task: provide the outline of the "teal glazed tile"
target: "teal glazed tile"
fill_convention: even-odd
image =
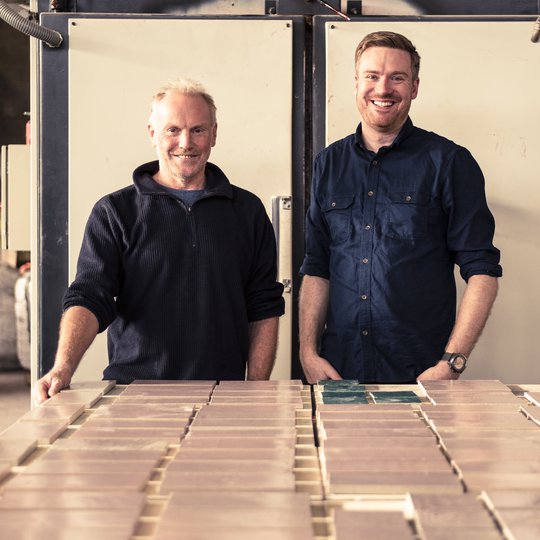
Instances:
[[[323,398],[330,397],[346,397],[359,396],[366,397],[366,392],[363,390],[351,390],[347,389],[339,390],[332,390],[323,392]]]
[[[342,380],[322,380],[317,383],[320,386],[322,386],[326,389],[332,390],[337,389],[365,389],[365,385],[359,383],[357,380],[344,379]]]
[[[323,404],[342,404],[365,403],[369,403],[365,395],[366,394],[360,395],[338,396],[326,396],[326,393],[323,393]]]
[[[419,397],[412,391],[381,391],[377,392],[369,392],[376,404],[377,403],[420,403],[421,401]]]

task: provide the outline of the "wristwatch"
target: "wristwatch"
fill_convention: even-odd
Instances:
[[[467,363],[468,359],[464,354],[460,353],[455,353],[445,352],[442,356],[442,360],[446,360],[451,370],[456,373],[461,374],[465,370]]]

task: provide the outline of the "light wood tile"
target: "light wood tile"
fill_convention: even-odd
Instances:
[[[77,474],[20,474],[13,478],[8,480],[4,488],[6,490],[47,491],[85,491],[110,490],[143,491],[150,476],[150,471],[133,471],[128,473]]]
[[[250,428],[248,432],[244,427],[235,428],[222,426],[217,436],[221,438],[231,437],[234,438],[261,438],[286,439],[294,441],[296,438],[296,430],[293,426],[288,428],[282,427],[273,427]],[[216,429],[201,429],[194,425],[189,428],[190,436],[200,438],[216,437]]]
[[[165,441],[170,444],[178,444],[184,435],[185,429],[173,429],[156,427],[152,428],[121,428],[93,427],[84,425],[73,434],[71,439],[107,439],[111,440],[122,439],[152,439],[161,441]]]
[[[116,438],[102,439],[69,438],[67,439],[58,439],[55,443],[55,448],[63,449],[82,450],[90,449],[95,450],[109,449],[110,450],[158,450],[164,453],[168,445],[167,441],[157,440],[150,438],[126,438],[120,439]]]
[[[384,512],[352,511],[336,508],[333,512],[334,523],[336,534],[336,540],[357,540],[363,538],[374,540],[380,540],[399,539],[401,540],[414,539],[413,531],[404,516],[402,512]]]
[[[32,453],[37,446],[37,438],[29,439],[12,439],[0,437],[0,462],[8,463],[12,466],[18,465]]]
[[[166,495],[169,491],[180,490],[209,490],[213,489],[220,490],[275,491],[294,491],[295,487],[295,478],[292,471],[280,474],[268,474],[264,472],[255,472],[251,471],[243,472],[223,472],[219,473],[213,472],[208,473],[193,471],[195,472],[166,472],[160,488],[161,493]]]
[[[487,499],[488,505],[492,508],[534,508],[540,511],[540,487],[526,491],[520,490],[512,490],[505,488],[499,490],[491,489],[485,490],[483,497]]]
[[[98,448],[76,449],[62,449],[55,445],[46,452],[40,457],[40,461],[109,461],[113,462],[122,461],[156,461],[161,458],[164,454],[163,448],[139,450],[109,449]]]
[[[64,491],[66,492],[50,490],[45,497],[42,491],[23,491],[7,490],[0,494],[0,508],[7,509],[58,509],[71,510],[76,509],[83,510],[100,509],[112,511],[118,508],[125,508],[132,509],[138,514],[145,505],[146,497],[143,493],[124,491]]]
[[[410,491],[422,493],[462,493],[463,489],[457,477],[451,473],[421,472],[417,471],[413,472],[339,472],[328,474],[329,492],[337,494],[390,494],[405,493]]]
[[[67,429],[67,425],[66,421],[56,422],[57,421],[49,423],[43,422],[17,422],[5,430],[0,434],[0,438],[5,439],[25,439],[36,440],[39,445],[49,445],[61,435]]]
[[[190,447],[203,448],[222,448],[255,449],[279,448],[290,449],[294,449],[296,440],[279,438],[273,439],[269,439],[265,437],[261,438],[233,437],[222,437],[221,435],[217,437],[200,437],[189,435],[182,441],[182,447],[186,448]]]
[[[74,403],[68,403],[52,407],[48,407],[41,405],[34,408],[29,411],[22,416],[18,421],[39,421],[55,419],[61,419],[65,420],[70,424],[80,416],[84,412],[85,408],[84,404]]]
[[[221,506],[219,507],[236,506],[250,508],[269,508],[273,509],[278,508],[286,510],[291,509],[294,511],[310,507],[310,497],[307,493],[289,492],[251,492],[222,491],[218,492],[214,491],[176,492],[172,495],[168,508],[188,506]]]
[[[37,460],[26,467],[20,474],[47,474],[70,475],[93,474],[120,473],[138,473],[145,471],[148,473],[158,465],[160,460],[137,461],[126,461],[122,460],[110,461],[100,461],[82,460],[78,461],[68,460]]]
[[[261,460],[282,461],[286,463],[294,463],[295,447],[283,448],[229,448],[187,447],[182,443],[175,458],[177,460],[194,460],[207,459],[230,460]]]

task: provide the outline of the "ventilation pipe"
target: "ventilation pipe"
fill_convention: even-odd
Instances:
[[[61,45],[63,40],[62,36],[59,32],[46,28],[35,22],[26,19],[20,15],[10,7],[9,7],[5,1],[0,0],[0,18],[17,30],[29,36],[34,37],[45,42],[49,47],[56,48]]]

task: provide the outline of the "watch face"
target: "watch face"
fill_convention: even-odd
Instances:
[[[454,359],[453,363],[455,368],[460,370],[465,368],[465,358],[462,357],[464,356],[455,356]]]
[[[466,359],[464,356],[460,355],[456,355],[449,361],[451,362],[454,369],[459,372],[464,370],[466,365]]]

